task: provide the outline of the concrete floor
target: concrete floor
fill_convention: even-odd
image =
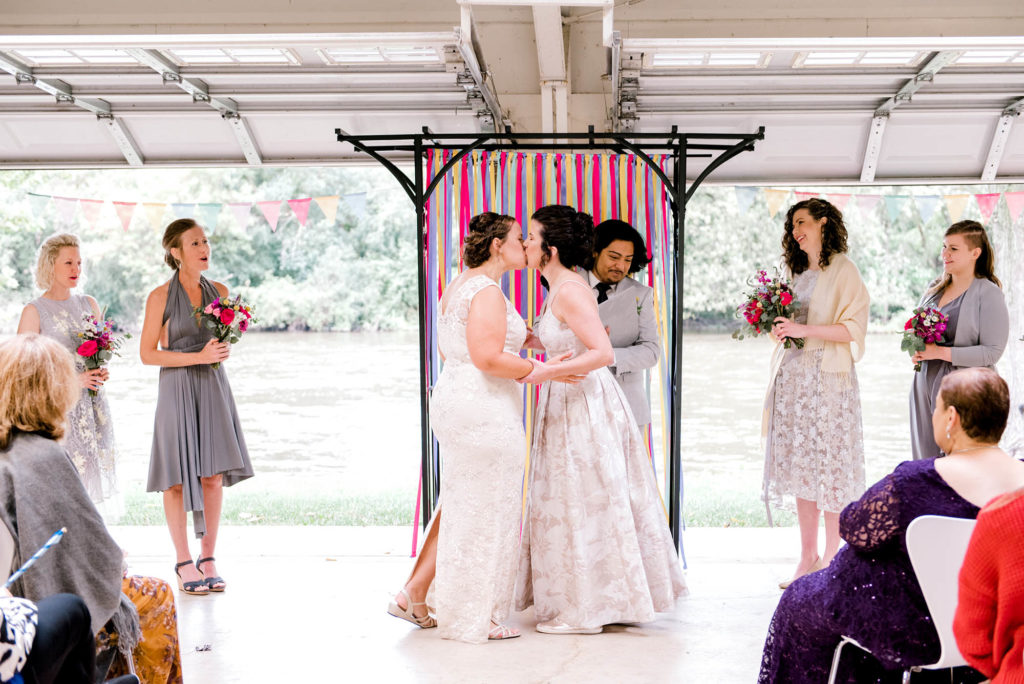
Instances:
[[[797,529],[690,529],[685,534],[690,595],[653,623],[640,626],[612,626],[595,636],[558,636],[536,633],[531,611],[515,614],[509,623],[524,632],[519,639],[476,646],[439,639],[436,630],[422,630],[386,614],[387,603],[409,574],[411,533],[409,528],[224,527],[218,544],[218,567],[230,586],[224,594],[199,597],[178,594],[179,626],[186,684],[253,684],[302,681],[333,682],[486,682],[491,683],[658,682],[743,683],[755,681],[767,625],[780,595],[777,582],[792,571],[798,547]],[[114,527],[112,533],[129,555],[130,572],[174,580],[168,534],[161,527]]]

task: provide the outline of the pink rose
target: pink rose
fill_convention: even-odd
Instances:
[[[782,292],[780,296],[780,303],[784,306],[790,305],[793,300],[792,295],[788,292]]]
[[[85,340],[77,349],[78,354],[83,357],[90,357],[97,353],[98,349],[98,346],[95,340]]]
[[[235,312],[231,309],[223,309],[220,313],[219,317],[221,322],[226,325],[230,325],[233,321],[235,317]]]
[[[945,331],[946,329],[946,324],[944,323],[939,323],[935,326],[935,330],[940,333]]]
[[[249,326],[249,320],[246,318],[242,318],[239,324],[239,328],[240,332],[245,332]]]
[[[214,313],[216,302],[217,301],[213,301],[208,304],[204,309],[204,313],[209,314],[210,314]]]

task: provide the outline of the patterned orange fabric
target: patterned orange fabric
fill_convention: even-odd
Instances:
[[[171,586],[166,582],[155,577],[129,576],[122,580],[122,590],[134,604],[139,614],[142,638],[133,653],[135,672],[143,684],[182,684],[182,676],[175,601]],[[108,674],[108,679],[128,673],[127,665],[119,653]],[[104,629],[97,637],[97,643],[101,648],[116,644],[116,634],[110,635]]]

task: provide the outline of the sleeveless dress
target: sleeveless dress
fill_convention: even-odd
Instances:
[[[91,500],[97,504],[114,496],[116,492],[116,477],[115,470],[116,450],[110,413],[105,388],[101,387],[96,396],[91,396],[87,389],[82,388],[79,400],[68,414],[66,434],[62,442],[77,470]],[[74,360],[76,372],[85,372],[85,364],[75,351],[81,342],[76,333],[85,327],[85,317],[95,313],[85,295],[72,295],[66,300],[59,301],[40,297],[31,302],[39,316],[41,334],[56,340],[68,349]]]
[[[439,444],[442,462],[441,497],[443,509],[439,529],[433,604],[441,637],[473,643],[486,643],[491,621],[501,625],[509,615],[513,597],[521,513],[521,490],[526,447],[522,418],[522,388],[516,381],[485,374],[471,363],[466,340],[466,327],[471,301],[481,290],[498,284],[486,276],[473,276],[456,285],[443,313],[438,316],[439,347],[445,357],[444,367],[430,397],[431,425]],[[506,298],[506,334],[504,352],[518,355],[527,333],[525,324]]]
[[[207,364],[161,368],[147,491],[158,492],[182,484],[185,510],[192,511],[196,537],[202,537],[206,530],[203,514],[203,497],[200,478],[223,474],[223,486],[231,486],[254,475],[226,372],[226,363],[216,369]],[[193,352],[200,351],[213,336],[212,332],[199,326],[188,297],[181,285],[176,272],[169,282],[163,321],[168,327],[168,351]],[[201,276],[202,307],[220,295],[214,286]]]
[[[613,623],[650,622],[657,612],[672,611],[676,598],[686,593],[686,586],[644,440],[620,386],[606,366],[590,372],[579,384],[543,383],[536,408],[527,512],[524,520],[516,596],[518,611],[534,604],[537,621],[559,620],[573,627],[590,629]],[[544,312],[534,328],[551,359],[572,351],[575,357],[587,349],[570,328],[551,313],[550,306],[562,285],[549,292]]]
[[[955,369],[951,362],[937,359],[923,361],[921,370],[915,373],[910,395],[911,441],[913,459],[935,458],[943,455],[933,437],[932,416],[936,398],[943,378]],[[939,309],[949,317],[943,341],[936,346],[952,347],[956,334],[960,310],[965,292]],[[936,293],[921,305],[937,309],[941,293]]]
[[[822,381],[821,366],[823,349],[803,351],[794,345],[786,351],[775,381],[771,399],[774,403],[768,431],[763,482],[763,496],[771,523],[770,505],[795,508],[795,503],[784,497],[792,496],[816,502],[820,510],[837,513],[863,493],[865,488],[864,452],[861,403],[855,367],[851,367],[849,387],[831,388]],[[809,304],[821,271],[808,270],[795,276],[792,282],[794,293],[801,305],[793,320],[802,324],[807,322]]]

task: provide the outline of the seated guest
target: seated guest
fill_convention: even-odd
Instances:
[[[90,627],[90,616],[87,606],[79,597],[69,594],[56,594],[43,599],[36,604],[26,599],[13,597],[6,588],[0,588],[0,684],[23,682],[27,684],[93,684],[95,673],[95,643]],[[127,675],[110,680],[107,684],[139,684],[138,678],[133,675]]]
[[[970,368],[952,372],[942,380],[932,418],[934,439],[947,455],[943,458],[904,462],[841,512],[840,533],[847,543],[826,569],[804,576],[787,588],[771,621],[763,654],[759,681],[791,684],[827,682],[834,651],[844,635],[853,638],[874,655],[867,657],[851,646],[844,649],[837,681],[850,682],[900,681],[899,670],[936,661],[940,652],[938,638],[906,550],[905,535],[910,522],[923,514],[975,519],[981,507],[994,498],[1024,485],[1024,464],[1010,457],[997,446],[1006,424],[1010,397],[1005,381],[988,368]]]
[[[118,633],[117,646],[124,654],[139,653],[153,643],[168,656],[153,681],[181,682],[173,597],[166,583],[155,578],[123,578],[122,552],[107,531],[64,448],[56,441],[64,435],[66,412],[78,401],[80,389],[71,356],[60,344],[42,335],[24,334],[0,343],[0,518],[14,540],[13,568],[21,565],[61,527],[68,529],[61,542],[11,585],[12,594],[36,601],[57,593],[74,593],[83,600],[91,617],[90,633],[96,635],[110,623],[109,631]],[[149,591],[133,591],[131,600],[122,590],[132,587],[133,580],[147,586]],[[159,611],[155,613],[145,602],[160,598]],[[158,627],[154,632],[140,631],[140,613],[142,625]]]
[[[984,507],[979,515],[960,574],[958,603],[953,628],[960,651],[973,667],[991,679],[993,684],[1024,682],[1024,488],[995,499]]]

